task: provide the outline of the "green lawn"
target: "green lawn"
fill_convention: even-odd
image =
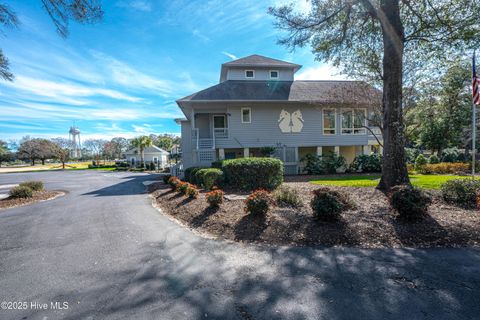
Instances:
[[[378,183],[381,175],[341,175],[336,177],[328,177],[310,181],[312,183],[322,185],[340,186],[363,187],[375,187]],[[469,178],[468,176],[448,175],[426,175],[417,174],[413,175],[410,175],[411,183],[415,186],[427,189],[440,189],[441,185],[445,182],[452,179],[461,178]]]

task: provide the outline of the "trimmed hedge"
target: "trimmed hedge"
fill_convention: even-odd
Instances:
[[[195,180],[196,174],[199,170],[204,169],[206,169],[206,167],[190,167],[184,170],[184,177],[185,181],[198,185],[200,184]]]
[[[468,209],[474,209],[477,205],[477,196],[479,195],[480,187],[480,181],[467,178],[463,179],[456,179],[450,180],[444,183],[441,187],[442,196],[445,201],[449,203],[454,204],[460,207]]]
[[[273,158],[240,158],[238,159],[224,160],[222,168],[224,173],[226,183],[231,186],[243,190],[252,190],[261,189],[272,190],[280,186],[283,181],[283,164],[281,160]]]
[[[19,186],[23,187],[27,187],[31,189],[33,191],[40,191],[44,190],[44,185],[42,181],[25,181],[27,182],[20,183]]]
[[[441,162],[443,163],[429,164],[425,164],[418,168],[417,167],[417,171],[422,174],[458,174],[465,173],[469,172],[471,168],[471,164],[467,163]]]
[[[196,172],[195,176],[195,180],[198,184],[204,186],[202,187],[208,190],[209,190],[214,186],[219,186],[222,184],[223,180],[223,171],[219,169],[215,168],[209,168],[205,169],[201,169]]]

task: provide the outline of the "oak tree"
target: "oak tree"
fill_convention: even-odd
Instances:
[[[296,10],[293,4],[270,8],[269,12],[276,18],[276,26],[288,32],[279,42],[292,48],[300,46],[311,45],[318,60],[329,61],[341,66],[350,74],[354,73],[357,65],[372,73],[376,70],[381,81],[383,92],[382,103],[383,123],[384,157],[382,168],[382,176],[378,188],[386,191],[397,184],[410,184],[406,167],[404,146],[405,142],[402,103],[403,94],[404,60],[427,63],[434,59],[440,60],[463,54],[480,40],[479,26],[480,4],[474,0],[440,0],[436,1],[388,0],[317,0],[311,2],[311,11],[302,14]]]

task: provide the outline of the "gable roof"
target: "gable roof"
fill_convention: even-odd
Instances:
[[[184,102],[241,101],[277,101],[300,102],[309,102],[323,104],[373,104],[381,101],[381,92],[365,82],[354,81],[266,81],[242,80],[228,80],[208,88],[176,101],[180,104]]]
[[[144,149],[144,153],[147,154],[157,153],[166,154],[170,154],[166,151],[158,147],[153,145]],[[133,148],[125,152],[125,154],[139,154],[139,148]],[[138,152],[135,152],[136,151]]]
[[[299,68],[302,66],[300,65],[284,61],[263,56],[255,54],[232,61],[222,64],[222,66],[234,67],[235,66],[242,67],[251,66],[266,67],[272,67],[270,66],[282,67]]]
[[[222,64],[221,67],[220,82],[224,81],[226,78],[227,69],[231,67],[254,67],[252,68],[259,67],[286,68],[290,68],[294,70],[294,73],[299,70],[302,66],[301,65],[288,62],[276,59],[271,58],[256,54],[255,54]]]

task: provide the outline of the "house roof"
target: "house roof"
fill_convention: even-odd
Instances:
[[[153,145],[144,149],[144,153],[147,154],[153,154],[157,153],[164,154],[169,154],[168,152],[158,147]],[[125,152],[125,154],[139,154],[139,152],[138,148],[133,148]],[[135,152],[136,151],[138,152]]]
[[[246,57],[222,64],[222,66],[233,67],[247,67],[251,66],[264,67],[272,67],[270,66],[282,67],[299,68],[302,66],[300,65],[284,61],[263,56],[255,54]]]
[[[222,64],[221,67],[220,82],[226,80],[227,69],[232,67],[245,68],[251,67],[252,68],[260,68],[264,67],[279,68],[292,68],[295,72],[299,70],[302,66],[301,65],[288,62],[259,55],[257,54],[252,55],[235,60]]]
[[[177,101],[180,105],[183,102],[247,101],[266,101],[307,102],[325,104],[373,104],[381,101],[381,92],[373,87],[364,82],[356,81],[267,81],[242,80],[228,80],[183,98]]]

